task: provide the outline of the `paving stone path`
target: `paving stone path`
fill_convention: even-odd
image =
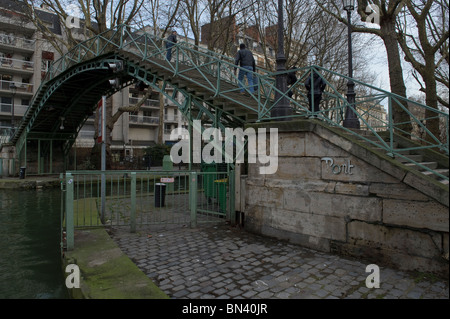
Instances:
[[[380,288],[366,288],[366,278],[371,274],[366,272],[366,266],[371,262],[354,260],[316,251],[281,241],[249,233],[222,223],[203,225],[193,229],[179,225],[169,227],[149,226],[140,229],[135,233],[131,233],[125,228],[116,228],[112,230],[111,235],[125,254],[129,256],[166,294],[175,299],[291,299],[449,299],[449,282],[427,274],[405,272],[380,266]]]

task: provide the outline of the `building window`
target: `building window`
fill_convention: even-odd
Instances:
[[[43,51],[42,54],[41,73],[41,77],[44,78],[49,70],[50,68],[51,63],[54,61],[54,53],[52,52],[47,51]]]
[[[12,109],[12,98],[8,97],[1,97],[0,110],[2,112],[6,113],[10,113]]]

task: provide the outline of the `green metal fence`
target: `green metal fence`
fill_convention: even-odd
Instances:
[[[149,225],[163,225],[176,224],[194,227],[201,223],[217,222],[227,220],[234,220],[234,172],[158,171],[109,171],[105,172],[97,171],[73,171],[61,176],[62,200],[61,213],[62,247],[69,250],[74,248],[74,233],[75,229],[98,227],[129,227],[131,232],[135,232],[138,227]],[[211,190],[211,177],[215,187]]]

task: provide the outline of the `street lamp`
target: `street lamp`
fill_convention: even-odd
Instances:
[[[348,68],[349,80],[347,84],[348,88],[347,93],[347,97],[348,105],[345,114],[345,118],[342,125],[346,128],[360,129],[360,124],[358,119],[354,111],[350,106],[355,107],[355,97],[353,77],[352,50],[352,36],[351,17],[351,13],[355,8],[355,0],[343,0],[343,8],[347,11],[348,27]]]
[[[275,99],[276,103],[273,107],[271,111],[271,117],[283,117],[278,120],[284,121],[288,121],[292,119],[287,116],[293,115],[292,109],[289,104],[289,102],[285,95],[287,91],[287,78],[286,73],[276,75],[276,86],[277,90],[275,94]],[[286,71],[286,58],[284,52],[284,37],[283,33],[284,29],[283,20],[283,0],[278,0],[278,23],[277,27],[278,49],[276,61],[277,65],[277,73],[281,73]]]
[[[14,82],[11,82],[10,85],[10,89],[12,93],[12,102],[11,119],[11,131],[13,134],[14,130],[14,102],[15,96],[17,89],[17,87]]]

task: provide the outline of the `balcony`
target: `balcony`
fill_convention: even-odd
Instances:
[[[85,130],[80,130],[77,137],[79,139],[87,139],[89,140],[94,139],[95,133],[95,131]]]
[[[130,124],[147,125],[159,125],[159,119],[158,117],[154,117],[135,115],[129,115],[129,120]]]
[[[155,100],[147,99],[142,106],[143,107],[148,107],[156,109],[158,109],[160,108],[159,104],[159,100]],[[141,98],[130,97],[129,100],[129,102],[130,106],[138,104],[141,99]]]
[[[179,115],[166,115],[165,114],[164,119],[165,122],[169,122],[178,123],[179,117],[180,119]]]
[[[24,52],[34,52],[35,50],[35,40],[22,38],[11,34],[0,33],[0,47],[4,48],[18,52],[18,50]]]
[[[16,92],[17,95],[23,94],[21,95],[33,95],[33,85],[31,84],[26,83],[22,83],[11,81],[0,80],[0,91],[5,92],[12,94],[11,86],[13,82],[17,89]]]
[[[17,116],[23,116],[26,112],[28,110],[29,106],[25,105],[19,105],[15,104],[14,107],[14,115]],[[7,114],[12,114],[12,104],[2,103],[0,103],[0,114],[4,115]]]
[[[7,71],[15,73],[22,73],[33,74],[34,70],[34,63],[30,61],[21,60],[3,57],[1,57],[0,60],[0,70],[5,71]]]

